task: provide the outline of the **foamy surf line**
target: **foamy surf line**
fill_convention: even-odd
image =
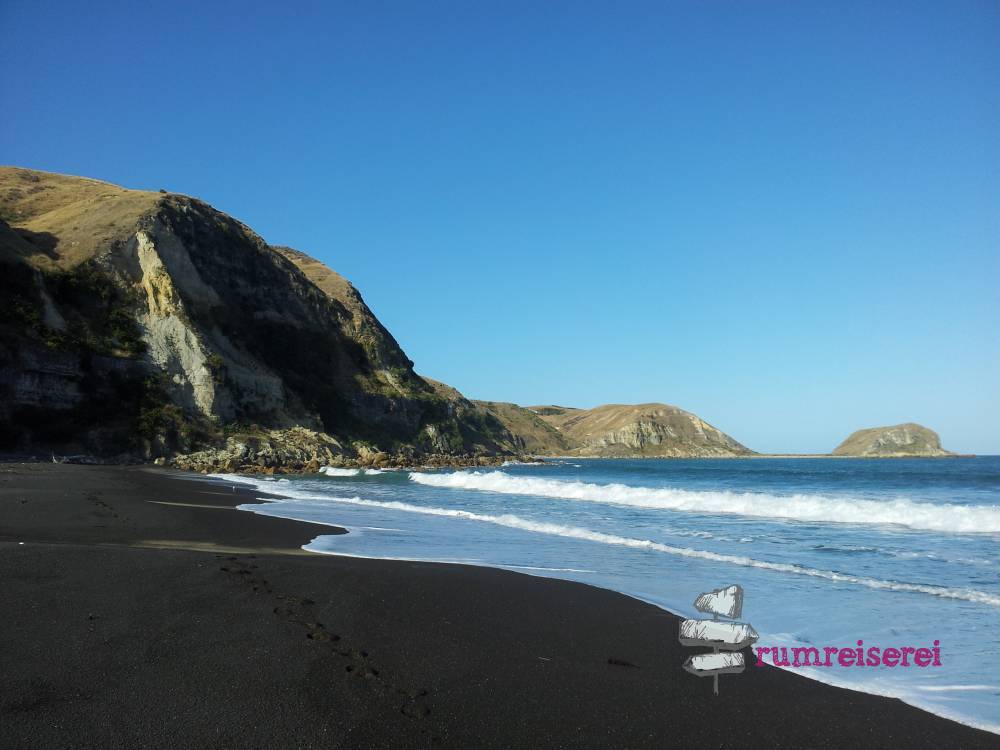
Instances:
[[[429,486],[533,496],[651,509],[716,514],[724,514],[798,521],[903,526],[915,530],[951,533],[1000,533],[1000,506],[966,506],[923,503],[902,499],[879,501],[797,494],[786,497],[753,492],[706,491],[637,487],[621,484],[600,485],[576,481],[565,481],[508,475],[501,472],[461,472],[440,474],[410,472],[410,481]]]
[[[321,466],[319,473],[332,477],[352,477],[364,475],[378,475],[388,473],[386,469],[369,468],[365,469],[359,468],[346,468],[327,466]]]
[[[962,600],[1000,608],[1000,596],[972,589],[963,589],[885,580],[812,568],[793,564],[768,562],[744,556],[731,555],[684,547],[677,547],[650,540],[637,539],[599,532],[583,528],[529,520],[511,514],[491,515],[462,510],[420,506],[397,501],[381,501],[297,493],[289,500],[302,500],[370,507],[434,516],[457,518],[496,525],[525,531],[636,549],[650,550],[676,556],[706,560],[728,564],[864,586],[873,589],[930,595],[942,598]]]
[[[980,684],[972,685],[943,686],[939,689],[931,686],[902,690],[898,686],[890,691],[880,684],[835,679],[829,674],[811,674],[799,669],[798,673],[821,682],[845,688],[894,697],[940,716],[991,732],[1000,734],[1000,724],[967,715],[961,712],[928,700],[926,696],[975,694],[994,690],[993,686]],[[364,501],[359,498],[339,498],[294,490],[284,485],[279,492],[286,500],[269,500],[263,505],[238,506],[243,510],[316,523],[325,523],[314,518],[298,518],[291,508],[284,509],[280,507],[284,502],[297,500],[316,501],[332,504],[356,501],[363,505],[388,505],[374,501]],[[273,483],[268,483],[260,479],[243,475],[212,475],[216,479],[245,484],[270,493],[275,489]],[[304,548],[320,553],[338,556],[386,559],[408,559],[341,552],[319,546],[315,540]],[[616,588],[623,593],[662,608],[663,604],[646,598],[640,594]],[[424,509],[401,502],[402,510],[424,511]],[[873,587],[883,589],[896,585],[890,581],[876,581],[880,585]],[[468,561],[467,564],[514,568],[490,563]],[[544,575],[559,575],[554,569],[536,571]],[[419,558],[424,562],[452,562],[434,558]],[[433,511],[442,509],[427,509],[430,515],[439,515]],[[691,550],[696,554],[684,556],[701,556],[698,550]],[[729,556],[721,555],[725,563]],[[991,606],[998,606],[998,602],[992,601]],[[341,525],[329,521],[329,525]],[[641,544],[643,540],[633,540]],[[451,511],[443,515],[452,515]],[[933,589],[940,587],[927,587]]]

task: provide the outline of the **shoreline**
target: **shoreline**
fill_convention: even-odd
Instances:
[[[780,669],[748,667],[746,674],[723,678],[721,698],[713,698],[710,684],[679,669],[689,652],[676,641],[677,616],[635,598],[583,584],[487,567],[349,557],[300,550],[313,538],[345,529],[248,513],[227,512],[267,494],[160,468],[0,463],[0,568],[7,583],[0,598],[14,616],[3,625],[5,672],[0,679],[0,744],[39,746],[65,744],[68,737],[94,744],[210,744],[386,745],[519,746],[539,742],[577,746],[662,746],[669,738],[681,742],[888,746],[892,744],[995,746],[998,737],[890,699],[833,687]],[[777,710],[806,712],[808,723],[758,721]],[[705,714],[725,710],[731,726],[702,720]]]
[[[670,607],[633,591],[606,586],[596,583],[565,578],[544,571],[559,569],[536,568],[512,565],[492,564],[485,562],[470,563],[441,560],[430,557],[412,557],[380,556],[325,550],[318,550],[317,554],[341,557],[389,561],[419,562],[443,565],[468,565],[497,570],[520,572],[526,575],[551,578],[555,580],[572,581],[625,596],[643,604],[656,607],[678,619],[684,619],[684,615],[674,611]],[[902,697],[886,692],[868,691],[849,681],[839,678],[836,672],[814,672],[806,677],[821,684],[852,691],[860,694],[876,696],[898,700],[926,713],[973,728],[1000,735],[1000,723],[978,723],[965,717],[936,712]],[[296,501],[295,496],[283,495],[277,491],[271,491],[267,482],[257,482],[256,491],[263,495],[277,495],[282,499]],[[211,475],[207,478],[219,481],[236,481],[251,482],[252,478]],[[298,520],[294,515],[273,514],[248,508],[240,508],[247,511],[273,517]],[[779,669],[801,676],[806,674],[793,669],[775,665]],[[748,657],[747,664],[749,669],[753,657]]]
[[[331,464],[331,468],[354,470],[404,471],[497,469],[512,465],[541,465],[554,460],[665,460],[669,461],[702,460],[779,459],[829,459],[886,460],[963,459],[991,457],[987,454],[911,455],[907,454],[876,456],[825,454],[771,453],[753,453],[742,455],[703,455],[681,456],[642,455],[600,456],[595,455],[547,454],[436,457],[429,463],[410,464],[399,462],[374,463],[358,459],[349,459]],[[125,460],[88,455],[67,455],[59,458],[53,453],[51,457],[52,464],[60,464],[113,467],[139,467],[163,469],[191,475],[233,474],[246,476],[273,475],[303,475],[317,473],[323,467],[318,462],[269,465],[250,464],[230,465],[200,463],[196,465],[186,461],[187,456],[178,456],[179,461],[159,459],[152,461],[143,459]],[[32,453],[8,453],[0,453],[0,463],[48,463],[48,458]]]
[[[547,459],[576,460],[584,459],[591,460],[727,460],[750,459],[843,459],[884,460],[972,458],[983,457],[979,454],[956,454],[941,456],[904,455],[872,456],[823,454],[769,454],[755,453],[746,455],[706,456],[649,456],[643,455],[621,456],[584,456],[562,455],[538,455],[532,457],[543,461]]]

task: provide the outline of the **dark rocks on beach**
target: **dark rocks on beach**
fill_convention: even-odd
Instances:
[[[426,467],[439,468],[481,466],[496,466],[518,456],[481,454],[422,453],[407,446],[397,452],[374,451],[365,446],[342,446],[327,435],[302,428],[293,428],[246,436],[229,437],[224,447],[175,456],[170,462],[175,468],[202,473],[258,474],[272,476],[278,474],[316,474],[325,466],[344,468],[403,468]]]

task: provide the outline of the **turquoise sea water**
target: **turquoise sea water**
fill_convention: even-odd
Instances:
[[[1000,479],[1000,456],[979,458],[866,460],[842,459],[555,460],[543,466],[512,465],[493,470],[363,472],[346,470],[289,479],[229,477],[284,496],[280,501],[242,507],[247,511],[345,526],[350,534],[317,537],[307,548],[324,553],[479,564],[586,582],[630,594],[683,615],[696,615],[691,604],[698,593],[737,582],[746,590],[743,618],[761,633],[759,645],[852,647],[861,639],[866,647],[930,647],[940,641],[941,667],[802,667],[795,671],[838,685],[896,697],[935,713],[1000,733]]]

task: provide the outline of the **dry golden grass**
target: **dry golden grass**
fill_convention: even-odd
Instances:
[[[0,217],[9,223],[26,242],[18,243],[8,234],[0,239],[0,251],[16,253],[40,268],[68,270],[102,252],[115,240],[123,239],[133,232],[139,219],[152,210],[163,196],[156,192],[129,190],[102,181],[14,167],[0,167]]]
[[[572,408],[567,408],[563,414],[540,414],[543,420],[565,433],[579,438],[623,429],[643,419],[654,421],[666,421],[673,417],[688,416],[686,412],[676,407],[660,403],[635,404],[634,405],[608,404],[585,410]]]
[[[297,266],[311,282],[330,297],[340,302],[355,316],[367,312],[361,310],[361,301],[358,292],[345,278],[321,262],[295,249],[283,246],[272,246],[272,249],[278,252]]]

